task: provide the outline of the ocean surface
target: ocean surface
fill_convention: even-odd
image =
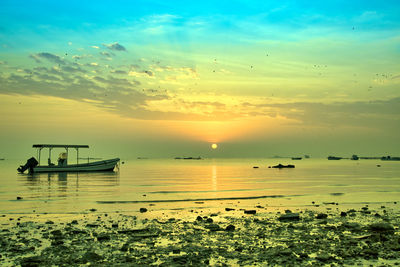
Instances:
[[[19,213],[82,213],[94,208],[98,211],[111,212],[137,211],[141,206],[155,210],[174,209],[193,209],[199,206],[213,208],[236,203],[252,206],[256,203],[272,207],[292,207],[335,202],[341,205],[373,203],[386,203],[400,201],[400,162],[393,162],[377,160],[362,160],[356,161],[348,160],[330,161],[326,159],[304,159],[296,161],[289,159],[214,159],[192,160],[157,159],[139,159],[125,160],[115,172],[80,173],[18,174],[16,168],[27,160],[8,160],[0,161],[0,214]],[[268,167],[279,163],[296,165],[295,169],[273,169]],[[16,197],[23,197],[19,201]]]

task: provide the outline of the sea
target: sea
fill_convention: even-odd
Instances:
[[[400,162],[375,160],[332,160],[314,158],[298,160],[287,158],[226,159],[217,158],[213,159],[190,160],[176,159],[124,159],[114,172],[19,174],[16,169],[27,160],[0,160],[0,214],[86,213],[91,211],[108,212],[138,212],[141,207],[157,211],[170,210],[192,210],[200,207],[214,209],[240,205],[246,208],[250,208],[257,204],[269,208],[303,207],[327,204],[344,206],[393,203],[400,202]],[[294,169],[277,169],[269,167],[280,163],[296,165]]]

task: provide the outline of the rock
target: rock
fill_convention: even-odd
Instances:
[[[26,267],[41,266],[44,260],[39,256],[32,256],[30,257],[26,257],[21,259],[20,264],[22,267]]]
[[[317,215],[316,218],[319,219],[325,219],[329,216],[328,215],[324,213],[321,213]]]
[[[257,205],[256,208],[261,208],[259,209],[264,208],[263,206],[259,205]]]
[[[107,234],[105,233],[102,233],[98,235],[97,238],[98,241],[108,241],[112,238]]]
[[[82,255],[81,261],[85,263],[90,262],[96,262],[102,259],[102,257],[96,253],[91,251],[86,252],[83,256]]]
[[[22,200],[23,198],[19,196],[18,195],[16,199],[18,200]]]
[[[225,230],[228,231],[234,231],[235,230],[235,226],[230,224],[230,225],[227,226]]]
[[[113,223],[112,226],[112,228],[118,228],[119,224],[118,226],[118,223]]]
[[[196,221],[203,221],[203,218],[201,216],[197,216]]]
[[[281,215],[278,219],[280,221],[298,221],[300,220],[300,216],[299,213],[289,213]]]
[[[331,255],[328,254],[323,252],[323,253],[318,254],[316,257],[317,260],[325,262],[330,260],[332,258]]]
[[[71,220],[71,224],[78,224],[78,221],[77,220],[73,220],[72,222]]]
[[[236,209],[230,208],[225,208],[225,211],[232,211]]]
[[[361,225],[355,222],[346,222],[341,225],[341,226],[352,231],[360,231],[361,229]]]
[[[205,227],[211,231],[217,231],[221,230],[220,226],[216,224],[210,224]]]
[[[371,257],[376,259],[376,257],[377,259],[379,254],[378,250],[377,250],[373,248],[367,248],[362,251],[363,254]]]
[[[209,216],[211,217],[215,217],[219,215],[215,213],[214,213]]]
[[[347,215],[347,213],[342,211],[340,214],[341,217],[346,217]]]
[[[213,223],[213,219],[211,218],[207,218],[206,221],[208,223]]]
[[[244,214],[256,214],[256,210],[246,210],[245,209]]]
[[[93,208],[88,211],[94,212],[98,210],[94,208]]]
[[[285,210],[285,214],[292,213],[292,211],[290,210]]]
[[[140,208],[139,212],[140,211],[142,213],[143,213],[147,212],[147,208]]]
[[[59,230],[53,230],[55,231],[51,231],[50,234],[54,235],[52,236],[61,237],[62,236],[62,232]]]
[[[394,231],[394,227],[390,223],[384,222],[377,222],[379,223],[374,223],[370,225],[369,224],[369,229],[374,232],[392,232]]]
[[[92,223],[88,223],[87,225],[86,223],[86,227],[89,227],[94,228],[99,227],[99,224]]]
[[[50,220],[48,221],[46,221],[45,224],[54,224],[54,222]]]
[[[120,249],[121,251],[125,252],[129,250],[130,243],[128,242],[124,244]]]

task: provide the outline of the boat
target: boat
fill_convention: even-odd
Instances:
[[[89,148],[89,145],[71,145],[49,144],[34,144],[33,147],[37,149],[38,160],[32,156],[29,160],[28,158],[26,165],[22,165],[18,168],[18,172],[23,173],[27,170],[29,170],[29,173],[38,173],[61,172],[84,172],[107,171],[113,171],[120,161],[120,159],[116,158],[91,162],[89,162],[89,157],[87,163],[79,163],[79,148]],[[51,162],[51,153],[54,148],[63,148],[67,151],[60,153],[56,164]],[[41,150],[48,147],[49,151],[49,155],[47,165],[41,165]],[[76,164],[68,164],[68,153],[69,149],[75,149],[77,157],[76,158]]]
[[[328,156],[328,160],[338,160],[342,159],[342,157],[330,156]]]
[[[293,157],[290,159],[295,160],[301,160],[303,158],[301,157]]]
[[[279,163],[280,164],[271,167],[271,166],[268,168],[279,168],[277,169],[286,168],[295,168],[295,165],[290,165],[292,164],[287,165],[283,165]]]

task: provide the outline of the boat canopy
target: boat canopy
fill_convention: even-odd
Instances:
[[[34,143],[33,148],[89,148],[89,146],[87,145],[68,145],[52,144],[35,144]]]
[[[37,148],[38,160],[40,166],[41,158],[41,150],[44,148],[48,148],[49,150],[48,164],[50,165],[51,163],[51,152],[53,148],[62,148],[66,149],[66,153],[68,158],[68,149],[71,148],[75,148],[77,152],[77,165],[79,162],[79,148],[89,148],[89,146],[87,145],[71,145],[53,144],[35,144],[34,143],[33,148]]]

